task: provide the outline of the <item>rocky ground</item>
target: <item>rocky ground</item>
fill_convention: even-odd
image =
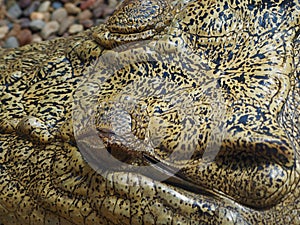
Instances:
[[[120,0],[53,0],[49,1],[23,0],[0,0],[0,47],[9,48],[13,48],[25,45],[31,43],[63,36],[65,37],[74,34],[91,27],[103,23],[109,15],[111,15]]]

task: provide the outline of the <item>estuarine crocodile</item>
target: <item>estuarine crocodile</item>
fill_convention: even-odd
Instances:
[[[0,224],[8,225],[13,224],[165,224],[300,224],[300,161],[299,116],[300,108],[299,55],[300,2],[289,0],[144,0],[125,0],[105,25],[97,27],[70,38],[62,38],[9,50],[0,49],[1,87],[0,130]]]

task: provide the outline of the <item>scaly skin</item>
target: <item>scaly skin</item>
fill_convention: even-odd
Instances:
[[[175,224],[300,224],[300,167],[299,110],[300,106],[299,83],[299,42],[300,6],[299,1],[244,1],[240,2],[204,1],[153,1],[145,2],[127,1],[118,9],[105,26],[97,27],[69,39],[59,39],[10,50],[0,49],[1,87],[0,128],[0,224]],[[110,162],[98,144],[98,139],[115,158],[141,169],[102,168]],[[172,177],[166,180],[156,176],[172,173]],[[93,120],[89,121],[89,107],[94,109]],[[141,168],[151,165],[151,176]]]

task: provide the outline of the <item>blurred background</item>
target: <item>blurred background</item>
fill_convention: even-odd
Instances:
[[[113,12],[120,0],[53,0],[49,1],[25,0],[0,0],[0,47],[7,48],[13,48],[23,46],[35,42],[51,39],[58,37],[66,37],[77,33],[96,25],[102,24]]]

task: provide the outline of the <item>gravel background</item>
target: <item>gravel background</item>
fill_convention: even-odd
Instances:
[[[104,23],[108,16],[111,15],[120,0],[54,0],[49,1],[23,0],[0,0],[0,46],[6,48],[12,48],[22,46],[33,42],[37,42],[58,37],[65,37],[79,32],[89,28],[92,26]]]

